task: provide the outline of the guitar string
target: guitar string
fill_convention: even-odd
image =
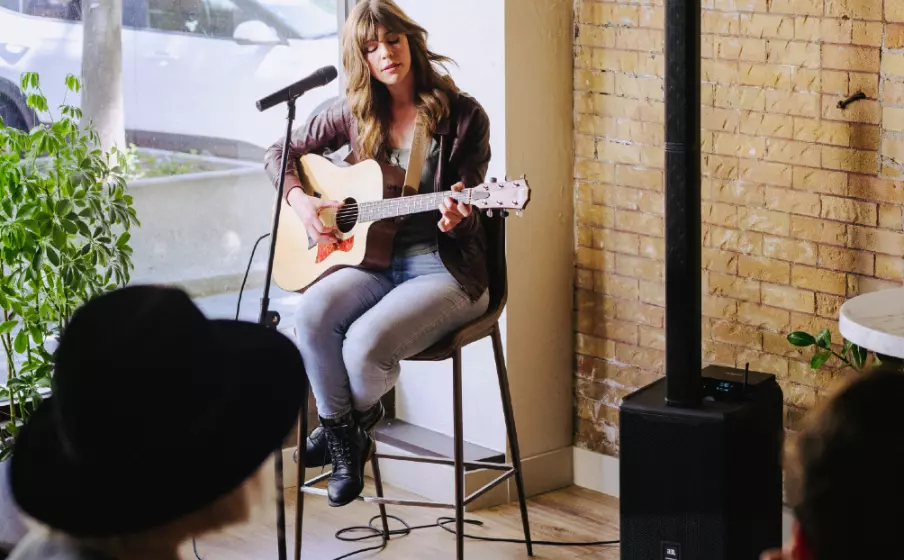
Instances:
[[[337,218],[342,216],[346,216],[360,212],[358,211],[359,203],[353,202],[342,206],[336,213]],[[401,200],[401,198],[396,199],[387,199],[379,201],[367,201],[360,204],[360,206],[375,204],[386,203],[386,206],[391,206],[392,201]],[[427,201],[426,197],[445,198],[444,196],[440,197],[436,197],[436,193],[421,195],[425,197],[425,198],[414,199],[416,200],[415,204],[421,201]],[[452,195],[452,197],[459,201],[465,200],[465,198],[460,195],[458,196]]]

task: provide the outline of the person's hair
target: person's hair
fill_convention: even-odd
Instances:
[[[343,35],[342,59],[347,78],[346,94],[352,114],[358,123],[358,147],[359,159],[375,159],[388,156],[391,150],[389,135],[391,120],[391,97],[386,86],[371,76],[365,53],[366,43],[377,39],[377,26],[381,24],[390,32],[406,35],[411,53],[411,70],[415,84],[415,103],[425,117],[428,134],[433,134],[438,123],[449,115],[452,95],[459,91],[444,67],[452,59],[430,51],[427,45],[427,31],[411,19],[391,0],[363,0],[354,7],[346,23]]]
[[[118,560],[149,560],[160,557],[160,553],[175,552],[178,546],[193,537],[197,537],[254,519],[265,512],[265,507],[273,503],[275,492],[272,455],[260,468],[240,485],[204,508],[183,516],[162,526],[135,533],[104,537],[75,537],[60,532],[28,517],[24,517],[25,524],[33,531],[46,533],[52,539],[67,540],[105,554]],[[135,503],[128,506],[140,508],[143,504]]]
[[[852,558],[890,558],[899,556],[900,504],[904,502],[904,415],[901,410],[904,399],[904,373],[887,368],[877,368],[855,378],[822,403],[806,418],[799,434],[789,442],[787,453],[787,479],[788,497],[805,539],[817,560],[848,560]]]

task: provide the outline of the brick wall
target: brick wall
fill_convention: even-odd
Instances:
[[[776,373],[786,396],[786,428],[793,429],[803,412],[831,391],[841,372],[809,370],[806,356],[793,350],[784,338],[789,331],[830,328],[838,341],[837,311],[847,297],[902,284],[904,173],[904,0],[784,0],[704,0],[702,53],[703,249],[703,360]],[[575,1],[575,40],[576,354],[576,445],[615,456],[618,452],[617,407],[622,396],[662,375],[664,357],[663,126],[664,0]],[[838,101],[860,90],[869,98],[839,110]]]

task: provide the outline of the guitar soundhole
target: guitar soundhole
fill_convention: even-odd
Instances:
[[[336,216],[336,225],[340,232],[347,233],[352,230],[358,221],[359,213],[358,202],[353,198],[348,198],[344,200],[344,205],[338,209]]]

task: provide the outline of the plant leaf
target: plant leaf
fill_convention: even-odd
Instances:
[[[854,365],[858,368],[862,368],[866,362],[868,355],[868,351],[864,348],[857,345],[852,345],[852,356]]]
[[[829,349],[831,345],[831,334],[828,329],[824,329],[820,331],[816,337],[816,345],[822,348]]]
[[[822,367],[831,356],[832,354],[827,351],[822,351],[815,354],[810,361],[810,365],[811,369],[816,370]]]
[[[812,345],[816,343],[816,339],[810,334],[806,332],[801,331],[797,331],[791,333],[787,335],[787,339],[792,345],[800,347],[807,347]]]
[[[12,331],[14,327],[18,324],[18,320],[9,320],[0,324],[0,335],[8,333]]]
[[[14,344],[14,350],[18,353],[23,353],[27,349],[28,343],[28,335],[27,331],[23,329],[19,331],[15,339]]]
[[[842,350],[841,355],[845,357],[847,357],[848,352],[849,352],[853,345],[853,342],[846,340]]]

